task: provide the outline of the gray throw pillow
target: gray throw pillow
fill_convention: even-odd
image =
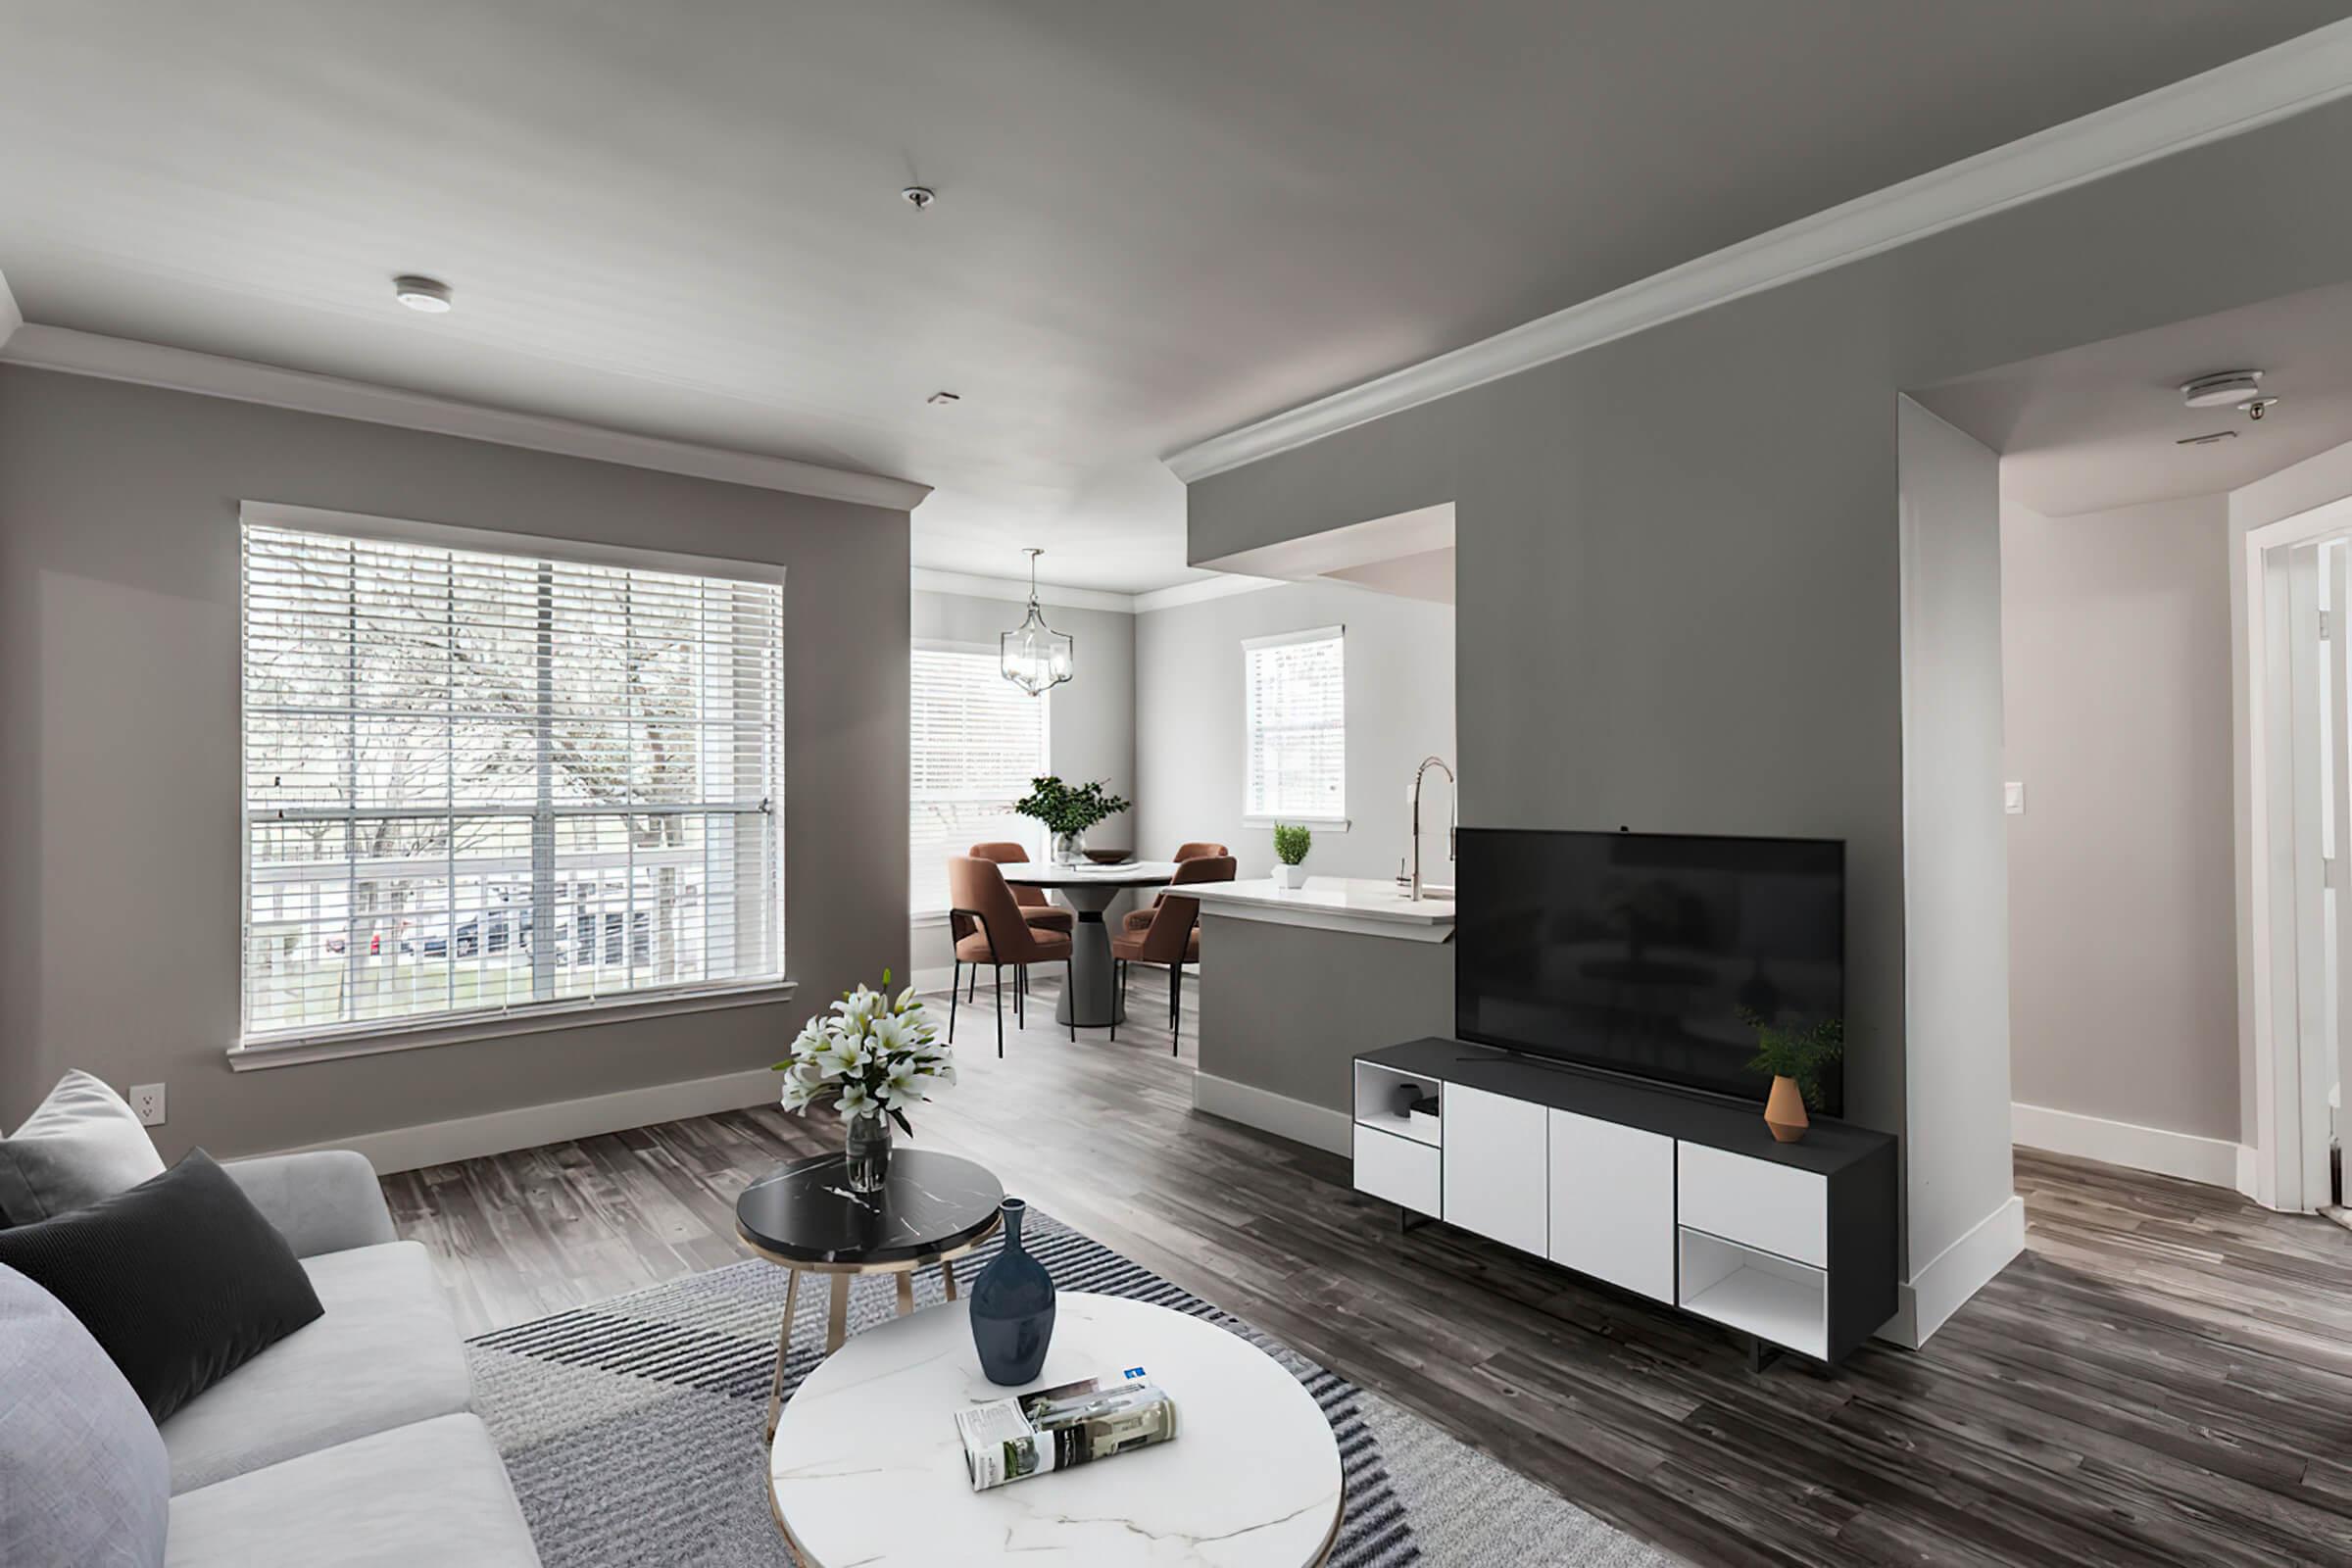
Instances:
[[[17,1225],[36,1223],[122,1192],[162,1173],[166,1169],[143,1125],[123,1100],[102,1081],[79,1069],[69,1071],[38,1108],[11,1137],[0,1141],[0,1216]]]
[[[122,1373],[81,1324],[55,1298],[17,1271],[0,1265],[0,1564],[85,1564],[93,1568],[158,1568],[164,1561],[169,1509],[170,1465],[158,1429]]]

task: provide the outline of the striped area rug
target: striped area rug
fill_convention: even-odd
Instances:
[[[692,1564],[700,1568],[782,1568],[795,1562],[766,1510],[761,1430],[786,1282],[782,1269],[749,1261],[480,1337],[469,1344],[477,1409],[497,1439],[547,1568],[620,1568],[624,1565]],[[1295,1375],[1322,1405],[1341,1448],[1347,1484],[1346,1517],[1330,1562],[1343,1568],[1401,1568],[1405,1564],[1646,1568],[1669,1560],[1393,1404],[1033,1209],[1026,1239],[1061,1288],[1143,1299],[1212,1322],[1257,1346]],[[787,1392],[820,1360],[825,1290],[803,1291]],[[853,1333],[896,1314],[892,1279],[859,1278],[850,1306]],[[937,1269],[916,1276],[918,1305],[944,1298]],[[996,1242],[956,1266],[967,1284],[994,1253]]]

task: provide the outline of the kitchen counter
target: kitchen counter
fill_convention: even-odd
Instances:
[[[1343,1154],[1350,1149],[1354,1055],[1415,1035],[1448,1035],[1453,1027],[1454,906],[1450,900],[1410,901],[1389,881],[1315,877],[1299,890],[1280,890],[1270,879],[1188,885],[1174,891],[1199,899],[1201,916],[1200,1013],[1193,1102],[1201,1110]]]
[[[1182,892],[1199,899],[1204,914],[1427,943],[1445,943],[1452,937],[1455,914],[1451,898],[1412,901],[1389,881],[1312,877],[1298,890],[1284,890],[1268,879],[1189,885]]]

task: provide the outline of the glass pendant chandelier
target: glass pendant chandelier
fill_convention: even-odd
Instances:
[[[1024,552],[1030,559],[1031,591],[1024,621],[1018,628],[1000,634],[1002,675],[1034,697],[1073,677],[1074,671],[1074,640],[1070,635],[1053,630],[1045,621],[1037,595],[1036,564],[1043,551],[1032,547]]]

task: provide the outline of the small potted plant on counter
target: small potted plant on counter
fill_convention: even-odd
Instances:
[[[1273,869],[1273,878],[1279,888],[1295,890],[1303,886],[1306,876],[1302,864],[1311,847],[1311,833],[1306,826],[1293,824],[1277,824],[1273,829],[1273,845],[1278,862]]]
[[[1774,1076],[1763,1118],[1776,1141],[1790,1143],[1801,1141],[1809,1127],[1807,1106],[1821,1103],[1821,1077],[1824,1069],[1840,1058],[1843,1050],[1842,1019],[1823,1019],[1809,1026],[1772,1023],[1751,1010],[1741,1009],[1744,1020],[1757,1034],[1757,1054],[1748,1064],[1749,1070]]]
[[[1058,776],[1049,775],[1032,779],[1032,793],[1015,804],[1013,810],[1043,822],[1053,835],[1051,856],[1056,864],[1075,865],[1085,858],[1084,835],[1088,830],[1111,816],[1128,810],[1131,803],[1108,792],[1105,784],[1100,780],[1073,787],[1064,783]]]

